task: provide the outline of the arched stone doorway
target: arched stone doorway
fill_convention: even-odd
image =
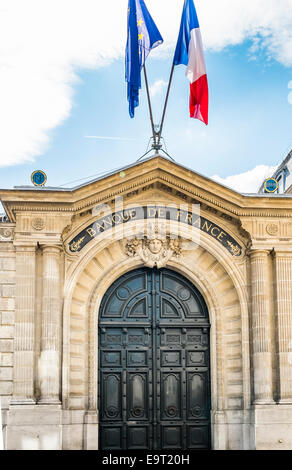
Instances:
[[[177,272],[167,269],[138,268],[125,274],[116,280],[104,295],[100,308],[99,321],[99,432],[101,449],[206,449],[210,447],[210,410],[211,404],[209,334],[209,317],[205,302],[201,294],[190,282]]]

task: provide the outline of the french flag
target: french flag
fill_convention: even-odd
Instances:
[[[199,24],[195,7],[193,0],[185,0],[183,10],[179,34],[174,57],[173,66],[183,64],[187,66],[186,75],[190,83],[190,100],[189,105],[190,113],[190,117],[199,119],[207,125],[208,123],[208,86],[205,62],[204,58],[202,41]]]

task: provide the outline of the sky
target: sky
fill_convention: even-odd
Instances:
[[[71,187],[111,170],[133,163],[146,152],[151,132],[144,81],[140,94],[140,105],[136,110],[134,120],[129,117],[125,80],[124,57],[126,40],[127,0],[0,0],[0,188],[11,188],[16,185],[30,185],[30,174],[37,169],[45,171],[48,177],[47,186]],[[256,192],[263,179],[269,176],[292,148],[292,0],[195,0],[204,46],[210,98],[208,127],[196,119],[190,119],[188,110],[189,84],[186,78],[184,65],[175,68],[163,134],[166,150],[177,162],[218,181],[240,192]],[[165,42],[151,52],[146,63],[155,123],[159,125],[180,22],[183,0],[146,0],[146,4]]]

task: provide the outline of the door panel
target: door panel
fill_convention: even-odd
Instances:
[[[127,375],[127,398],[128,396],[127,405],[127,421],[144,421],[149,419],[149,415],[147,402],[148,392],[148,386],[149,380],[147,372],[128,372]]]
[[[100,419],[100,449],[202,449],[209,448],[210,434],[210,383],[209,358],[209,328],[207,311],[204,301],[199,293],[188,281],[177,274],[166,269],[160,270],[144,268],[128,273],[116,281],[107,292],[101,304],[99,328],[99,397]]]
[[[122,418],[122,376],[121,372],[108,372],[102,374],[103,396],[104,398],[103,415],[102,417],[104,421],[120,421]]]

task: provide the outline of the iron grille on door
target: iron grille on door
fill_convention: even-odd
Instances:
[[[100,311],[99,332],[99,367],[100,449],[208,449],[210,444],[210,382],[209,359],[209,322],[207,308],[201,295],[187,280],[175,272],[165,269],[144,269],[130,272],[118,279],[109,289],[103,299]]]

